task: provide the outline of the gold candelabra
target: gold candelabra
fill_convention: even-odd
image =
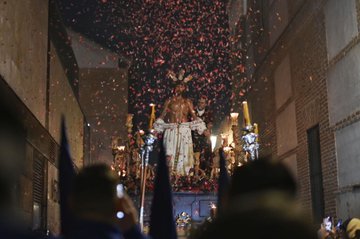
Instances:
[[[243,134],[241,138],[242,140],[242,146],[243,150],[245,153],[245,161],[252,160],[254,160],[258,158],[258,152],[259,148],[258,139],[258,124],[254,123],[253,126],[251,123],[248,105],[247,101],[243,101],[242,103],[243,107],[243,111],[245,127],[243,130]]]
[[[245,101],[242,103],[244,122],[245,127],[242,131],[242,135],[240,138],[240,134],[238,126],[238,117],[239,113],[235,112],[230,114],[233,134],[233,146],[235,153],[235,160],[239,166],[249,160],[253,160],[258,158],[258,151],[259,147],[258,140],[258,134],[259,130],[258,128],[258,124],[254,123],[252,126],[249,110],[248,103],[249,102]],[[241,138],[241,143],[239,142]]]
[[[128,161],[128,159],[125,145],[120,145],[121,138],[119,137],[113,137],[111,146],[112,148],[113,162],[111,167],[119,176],[123,177],[127,175]]]

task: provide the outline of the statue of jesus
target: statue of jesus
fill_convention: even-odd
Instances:
[[[186,84],[188,77],[183,80],[181,76],[182,72],[180,72],[179,80],[173,75],[169,76],[177,79],[174,91],[174,95],[165,102],[163,110],[159,118],[155,121],[154,126],[155,131],[162,133],[163,131],[163,143],[169,167],[172,171],[178,175],[187,175],[190,169],[194,167],[193,145],[192,140],[191,130],[195,130],[201,135],[206,129],[205,123],[199,118],[195,114],[191,100],[185,98],[184,94],[186,90]],[[189,121],[190,116],[192,120]]]

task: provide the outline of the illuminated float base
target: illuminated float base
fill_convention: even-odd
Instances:
[[[197,223],[201,222],[205,219],[210,216],[210,206],[217,203],[217,196],[215,193],[211,193],[205,192],[207,193],[200,192],[196,193],[192,192],[173,192],[173,201],[174,215],[175,217],[184,212],[188,214],[191,218],[192,222]],[[144,225],[148,225],[150,221],[150,212],[152,200],[152,193],[147,193],[145,200]],[[136,202],[135,202],[138,206],[139,198],[135,198]]]

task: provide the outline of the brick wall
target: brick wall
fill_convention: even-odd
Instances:
[[[293,66],[292,76],[294,85],[295,95],[297,121],[298,143],[297,153],[298,159],[298,167],[300,187],[300,195],[303,202],[306,207],[311,208],[311,201],[308,152],[307,143],[307,135],[306,131],[314,125],[319,124],[320,132],[320,142],[323,180],[325,207],[325,213],[335,215],[336,202],[335,197],[335,192],[337,189],[337,167],[335,153],[335,148],[334,135],[329,126],[329,119],[326,82],[327,56],[324,20],[322,12],[318,12],[316,17],[305,26],[303,30],[299,32],[298,38],[294,41],[292,46],[289,50],[291,54],[292,68]]]
[[[281,1],[276,1],[272,7],[267,8],[258,3],[252,3],[253,13],[248,14],[248,18],[260,18],[254,14],[258,8],[263,15],[261,24],[257,24],[258,28],[265,27],[264,34],[254,33],[254,25],[246,33],[252,35],[251,41],[247,40],[246,44],[248,49],[254,48],[254,44],[258,44],[254,51],[260,47],[264,50],[264,54],[251,59],[255,67],[252,78],[247,81],[251,83],[251,89],[247,91],[245,98],[250,102],[253,121],[259,123],[260,131],[261,155],[268,155],[283,161],[292,169],[297,177],[299,185],[299,198],[303,206],[310,211],[312,207],[307,137],[307,130],[318,124],[320,129],[320,141],[325,207],[325,214],[336,215],[336,192],[338,188],[334,133],[329,125],[326,77],[328,65],[326,42],[326,35],[323,11],[324,1],[302,1],[287,1],[287,9],[274,9]],[[296,138],[293,144],[285,145],[285,149],[281,149],[282,144],[287,141],[279,127],[287,129],[288,137]],[[283,62],[286,57],[289,57],[290,69],[290,76],[279,72],[283,66]],[[285,97],[274,94],[286,94],[281,87],[286,83],[284,77],[290,77],[291,93],[287,92]],[[293,113],[285,113],[295,106],[295,119],[292,118]],[[282,21],[282,11],[285,17],[286,25]],[[280,99],[281,105],[277,105],[276,98]],[[275,88],[275,78],[279,87]],[[276,34],[276,41],[272,34]],[[274,27],[275,23],[281,25]],[[295,120],[295,126],[291,127]],[[270,15],[275,14],[277,18]]]

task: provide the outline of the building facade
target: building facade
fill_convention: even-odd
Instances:
[[[23,151],[19,148],[21,162],[13,166],[19,168],[18,185],[16,200],[19,211],[26,219],[26,226],[33,229],[48,230],[55,234],[59,234],[60,226],[59,187],[58,170],[61,116],[65,118],[70,151],[75,168],[79,169],[84,165],[96,162],[112,163],[112,138],[119,138],[123,144],[127,138],[127,129],[125,125],[128,110],[127,59],[119,58],[118,55],[106,49],[83,36],[65,27],[56,0],[42,0],[28,1],[16,0],[1,2],[0,11],[0,81],[0,110],[7,109],[20,121],[18,127],[24,129],[26,145]],[[0,157],[0,168],[6,163]],[[7,144],[0,145],[2,151]]]
[[[360,214],[359,188],[360,180],[358,172],[360,167],[359,151],[357,146],[360,134],[359,117],[359,61],[357,50],[359,46],[359,12],[360,2],[353,0],[346,1],[326,0],[309,1],[305,0],[245,1],[230,1],[230,4],[238,4],[238,8],[232,11],[238,12],[232,37],[234,38],[233,57],[234,72],[233,79],[239,85],[235,90],[235,105],[244,100],[249,101],[253,122],[259,122],[260,132],[261,155],[280,160],[287,164],[297,178],[299,186],[299,198],[305,208],[312,212],[315,219],[320,221],[326,214],[345,219]]]
[[[78,168],[82,167],[87,158],[84,146],[88,136],[85,117],[78,100],[78,68],[71,47],[63,40],[67,37],[56,12],[56,8],[51,2],[42,0],[34,1],[5,1],[0,8],[0,29],[2,33],[0,39],[0,75],[1,105],[9,109],[20,121],[21,127],[25,129],[26,135],[26,145],[24,151],[24,160],[16,166],[20,169],[17,192],[17,206],[20,213],[24,215],[28,228],[44,230],[48,229],[54,233],[58,233],[60,228],[58,172],[58,155],[60,139],[60,128],[61,116],[65,115],[70,151],[74,164]]]

